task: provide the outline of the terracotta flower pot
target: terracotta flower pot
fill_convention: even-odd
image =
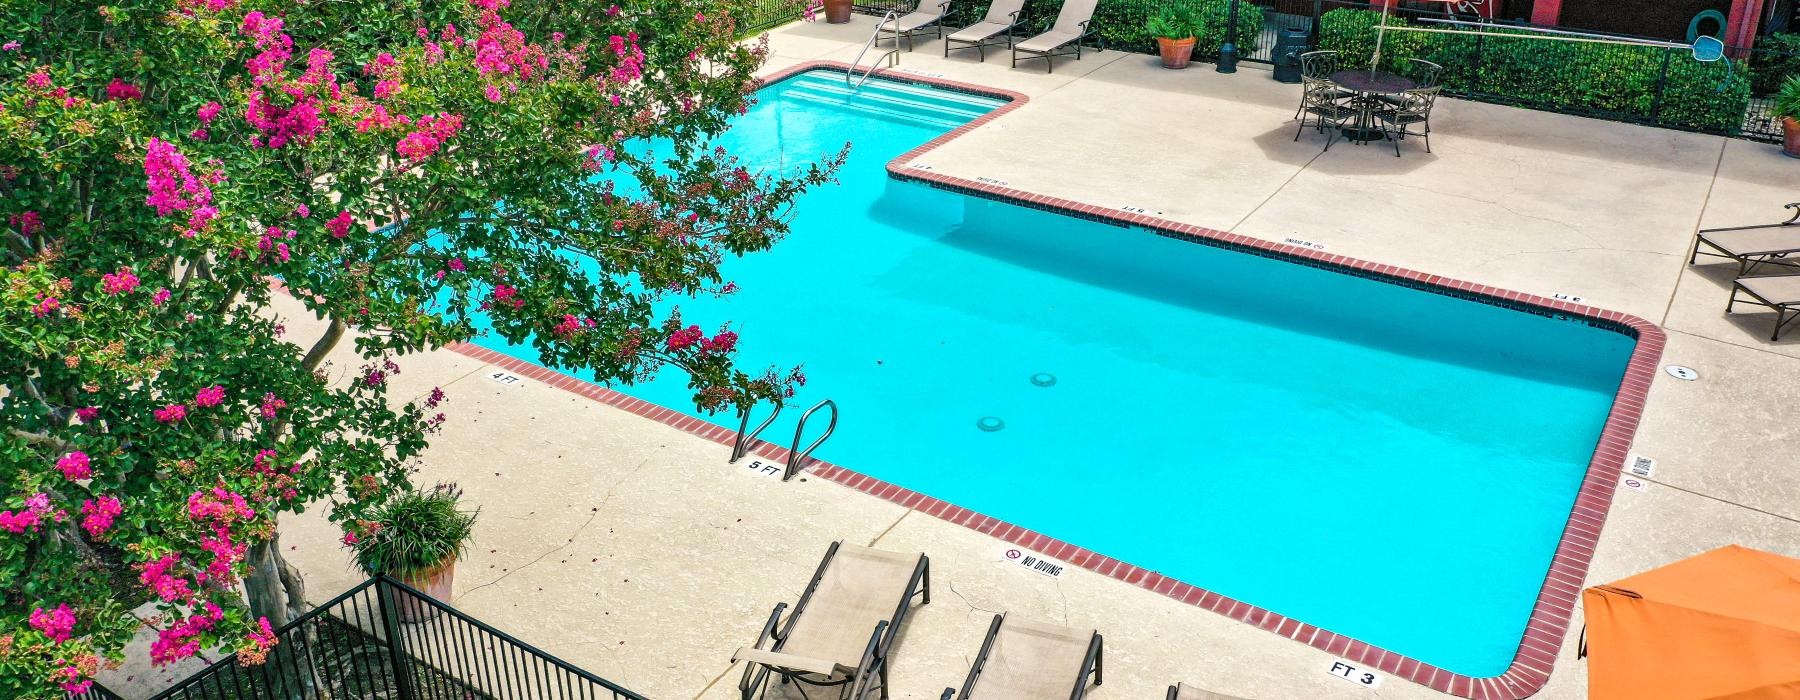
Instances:
[[[455,559],[449,559],[435,567],[401,578],[401,581],[441,602],[448,602],[451,596],[454,575]],[[438,610],[429,604],[409,595],[402,594],[397,604],[402,622],[417,622],[431,619],[438,614]]]
[[[1159,37],[1155,39],[1158,43],[1162,64],[1165,68],[1174,69],[1183,69],[1189,65],[1197,40],[1194,36],[1180,39]]]
[[[852,12],[853,0],[823,0],[826,22],[832,24],[841,24],[850,22]]]
[[[1782,122],[1784,137],[1783,154],[1792,157],[1800,158],[1800,121],[1792,117],[1783,117]]]

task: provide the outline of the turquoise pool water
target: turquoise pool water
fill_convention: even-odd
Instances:
[[[886,161],[998,105],[997,101],[876,80],[855,100],[843,96],[841,73],[819,72],[776,83],[722,141],[747,161],[778,168],[855,144],[839,185],[820,188],[801,201],[791,236],[771,252],[729,262],[726,271],[743,290],[728,298],[683,301],[683,317],[708,329],[730,320],[741,333],[743,366],[804,364],[809,381],[794,402],[799,409],[829,397],[843,410],[836,435],[816,453],[823,459],[1458,673],[1490,677],[1508,668],[1635,341],[1607,330],[889,179]],[[692,410],[684,379],[673,372],[624,392],[679,410]],[[791,407],[764,436],[785,445],[800,411]],[[486,347],[536,360],[531,351],[485,337]],[[976,428],[983,416],[1005,421],[997,433]],[[1033,384],[1038,372],[1055,375],[1053,387]],[[735,429],[734,416],[701,417]]]

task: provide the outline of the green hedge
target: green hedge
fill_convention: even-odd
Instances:
[[[1759,39],[1751,63],[1754,74],[1752,81],[1752,93],[1758,97],[1773,95],[1788,76],[1800,76],[1800,34],[1790,33],[1775,33]]]
[[[1504,38],[1505,30],[1498,30],[1484,37],[1387,31],[1382,51],[1382,67],[1404,73],[1410,69],[1407,58],[1420,58],[1445,66],[1442,81],[1446,90],[1483,99],[1568,112],[1643,121],[1733,135],[1740,129],[1751,92],[1750,69],[1738,61],[1728,75],[1725,63],[1699,63],[1681,49]],[[1367,64],[1375,44],[1378,13],[1356,9],[1336,9],[1325,14],[1320,20],[1319,49],[1342,51],[1341,66]],[[1657,87],[1666,65],[1667,75],[1659,111],[1656,103]],[[1389,27],[1407,25],[1404,19],[1389,17]]]

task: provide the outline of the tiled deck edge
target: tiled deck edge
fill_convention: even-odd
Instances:
[[[813,461],[807,469],[817,476],[1151,591],[1198,606],[1445,693],[1478,700],[1514,700],[1534,694],[1547,682],[1567,630],[1666,340],[1663,330],[1646,320],[1626,314],[1448,278],[1137,214],[981,183],[910,166],[916,158],[1027,102],[1023,94],[923,76],[888,73],[888,77],[966,92],[1004,97],[1011,101],[890,161],[886,169],[896,178],[919,181],[1029,206],[1125,225],[1140,226],[1160,233],[1363,276],[1376,277],[1411,287],[1544,314],[1576,317],[1635,336],[1638,340],[1519,647],[1508,670],[1496,677],[1478,678],[1458,674],[1308,624],[874,478],[827,462]],[[448,349],[519,374],[729,446],[734,443],[736,432],[547,368],[468,343],[460,343]],[[765,86],[813,69],[848,69],[847,63],[815,61],[795,65],[762,79]],[[789,449],[758,440],[753,452],[783,462]]]

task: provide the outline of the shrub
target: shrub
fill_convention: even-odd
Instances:
[[[1388,31],[1382,49],[1382,68],[1406,74],[1410,69],[1407,59],[1420,58],[1446,67],[1441,79],[1446,90],[1490,101],[1612,117],[1731,134],[1739,128],[1752,90],[1749,71],[1740,64],[1696,62],[1680,49],[1506,38],[1523,32],[1494,29],[1487,37]],[[1374,50],[1378,12],[1345,8],[1326,13],[1320,21],[1320,49],[1341,51],[1341,66],[1367,64]],[[1405,20],[1390,17],[1388,27],[1410,26]]]
[[[398,496],[380,509],[366,535],[359,540],[345,540],[353,545],[358,566],[371,575],[383,573],[403,578],[433,569],[445,562],[462,556],[471,537],[478,510],[468,511],[459,508],[460,490],[452,484],[440,484],[427,492],[412,491]]]
[[[1782,83],[1773,97],[1773,103],[1770,109],[1771,115],[1777,118],[1800,118],[1800,76],[1790,76]]]
[[[1800,75],[1800,33],[1776,33],[1758,39],[1755,53],[1751,59],[1751,67],[1754,74],[1752,81],[1752,91],[1755,96],[1771,96],[1780,89],[1788,76]]]

